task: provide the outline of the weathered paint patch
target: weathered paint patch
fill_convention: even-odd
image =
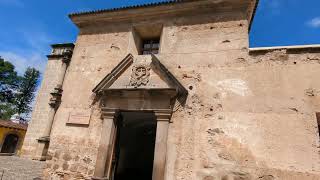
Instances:
[[[241,96],[247,96],[251,94],[251,91],[247,85],[247,84],[244,80],[238,79],[224,79],[226,80],[218,81],[216,84],[216,86],[219,90],[224,91],[228,91]]]

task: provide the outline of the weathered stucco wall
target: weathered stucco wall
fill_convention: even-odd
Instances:
[[[2,147],[5,142],[5,138],[6,140],[7,135],[12,134],[17,135],[19,138],[18,143],[16,147],[16,152],[14,152],[18,155],[20,155],[23,141],[24,141],[25,133],[26,135],[26,130],[16,129],[11,128],[7,127],[4,127],[0,126],[0,152],[2,148]]]
[[[102,121],[100,117],[99,107],[94,98],[92,90],[106,74],[110,72],[128,53],[137,54],[132,34],[132,25],[163,23],[161,39],[161,53],[156,56],[189,91],[187,105],[174,112],[169,131],[166,180],[199,179],[207,180],[220,179],[317,179],[316,174],[320,172],[318,151],[319,141],[315,112],[320,110],[318,93],[320,88],[319,76],[320,58],[319,53],[301,51],[297,52],[276,51],[272,52],[254,52],[249,55],[248,42],[248,23],[243,14],[235,12],[228,14],[197,15],[158,20],[147,20],[139,23],[97,24],[82,29],[78,37],[71,62],[68,68],[63,86],[62,102],[56,114],[49,147],[48,175],[67,178],[74,177],[85,178],[93,175],[94,167],[100,138]],[[91,112],[90,126],[66,125],[70,112]],[[54,73],[57,61],[49,61],[48,67],[39,96],[47,96],[49,84]],[[47,109],[39,110],[45,106],[38,102],[33,116],[46,116],[36,112],[45,112]],[[39,127],[33,125],[31,133],[39,133],[41,124],[39,119]],[[32,143],[30,138],[25,143]]]
[[[192,59],[185,57],[180,69],[169,69],[186,85],[194,87],[190,92],[186,108],[174,113],[173,124],[171,124],[168,144],[169,156],[168,179],[213,179],[231,176],[247,179],[269,178],[274,179],[319,179],[307,173],[319,173],[319,156],[318,152],[319,140],[315,113],[319,111],[319,103],[317,94],[320,85],[317,80],[320,74],[319,69],[320,53],[315,53],[298,52],[298,54],[282,51],[276,51],[258,55],[254,53],[250,56],[241,52],[231,52],[227,50],[212,58],[212,62],[201,61],[197,58]],[[187,61],[196,61],[194,65]]]

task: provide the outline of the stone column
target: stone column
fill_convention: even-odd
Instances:
[[[167,140],[169,125],[172,112],[168,110],[169,111],[155,111],[155,113],[157,120],[157,128],[155,146],[153,169],[153,171],[152,180],[164,180],[167,154]]]
[[[66,71],[70,61],[71,61],[72,51],[72,49],[60,49],[61,54],[55,54],[47,56],[61,56],[62,65],[58,78],[57,84],[53,91],[51,93],[50,92],[51,96],[49,103],[50,107],[50,110],[48,114],[48,119],[46,128],[44,129],[43,136],[41,136],[38,140],[38,145],[34,159],[39,160],[46,160],[46,157],[49,146],[50,140],[50,136],[52,128],[53,121],[57,110],[61,102],[61,98],[63,90],[62,89],[63,82],[65,77]],[[55,52],[55,49],[52,51]]]
[[[115,132],[115,119],[116,111],[114,110],[103,109],[102,116],[103,114],[103,120],[101,132],[101,136],[98,151],[95,169],[94,176],[92,179],[97,180],[107,180],[109,172],[106,172],[111,164],[106,161],[109,161],[112,155],[111,153],[112,147],[112,142],[113,136]]]

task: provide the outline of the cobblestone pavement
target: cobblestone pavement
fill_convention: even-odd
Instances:
[[[45,166],[45,162],[34,161],[17,157],[15,156],[0,156],[0,180],[37,180],[41,179],[42,171]]]

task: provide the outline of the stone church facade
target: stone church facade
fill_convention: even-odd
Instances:
[[[233,180],[248,179],[271,180],[275,179],[302,180],[313,180],[320,179],[320,169],[318,119],[320,120],[320,46],[303,46],[256,48],[249,48],[248,34],[257,4],[257,0],[187,0],[185,1],[171,1],[160,3],[72,14],[68,16],[79,29],[79,34],[75,43],[52,45],[52,52],[48,57],[47,66],[23,146],[22,153],[24,157],[37,160],[46,160],[48,166],[43,175],[49,179],[98,179],[121,180],[127,179],[154,180]]]

